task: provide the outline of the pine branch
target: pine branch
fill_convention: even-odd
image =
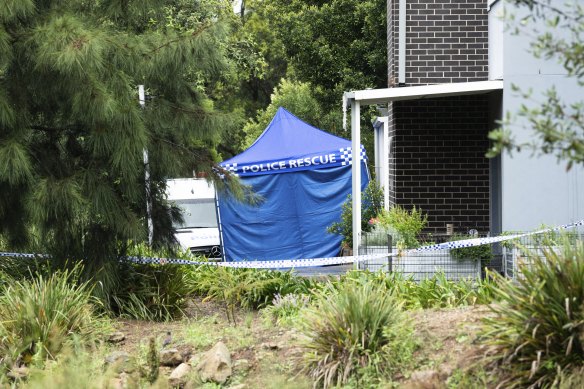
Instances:
[[[203,158],[203,154],[201,153],[197,153],[190,149],[185,146],[176,143],[166,139],[158,137],[152,136],[152,139],[165,143],[173,147],[189,154],[198,160],[202,160]]]
[[[196,31],[193,31],[193,33],[189,35],[184,35],[179,37],[175,39],[173,39],[146,53],[144,54],[147,55],[153,54],[164,48],[169,46],[173,44],[189,38],[198,36],[200,35],[212,26],[212,24],[208,24],[206,25],[205,25],[200,29]]]
[[[35,125],[31,126],[28,127],[31,129],[46,132],[50,132],[52,133],[65,131],[70,130],[81,130],[82,128],[81,126],[75,125],[63,127],[50,127]]]

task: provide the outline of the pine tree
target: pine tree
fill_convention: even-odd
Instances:
[[[212,17],[191,17],[188,24],[174,25],[168,16],[175,11],[172,1],[150,0],[2,0],[0,6],[0,234],[8,237],[14,247],[25,246],[34,231],[46,250],[62,259],[86,259],[97,264],[118,253],[120,242],[145,240],[146,234],[146,196],[151,197],[155,223],[155,240],[161,244],[172,237],[171,219],[177,215],[163,199],[164,178],[191,175],[194,170],[211,172],[216,158],[215,147],[222,139],[230,121],[229,115],[217,112],[205,94],[205,81],[224,68],[224,55],[221,44],[226,34],[224,26]],[[145,189],[143,151],[148,150],[151,181],[147,196]],[[149,97],[143,109],[139,106],[137,90],[139,84],[145,85]]]

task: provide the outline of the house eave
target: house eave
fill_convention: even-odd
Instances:
[[[465,95],[481,94],[503,89],[503,80],[493,80],[491,81],[481,81],[461,83],[451,83],[430,85],[376,89],[370,89],[345,92],[344,96],[348,100],[358,101],[362,105],[370,105],[387,103],[393,101],[397,101],[421,99]]]

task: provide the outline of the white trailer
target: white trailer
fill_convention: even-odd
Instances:
[[[194,254],[203,255],[209,258],[222,259],[222,250],[217,218],[215,190],[213,184],[208,182],[204,179],[187,178],[183,179],[167,179],[167,199],[181,208],[184,220],[182,224],[173,225],[176,229],[176,237],[181,246],[185,249],[189,249]]]

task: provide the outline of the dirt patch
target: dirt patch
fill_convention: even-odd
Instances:
[[[292,387],[296,388],[311,387],[310,382],[301,372],[303,351],[300,345],[301,335],[296,329],[268,324],[258,311],[250,312],[241,310],[236,313],[238,325],[234,326],[228,322],[222,304],[198,299],[191,302],[185,318],[178,321],[160,323],[131,320],[122,320],[117,323],[117,329],[125,334],[126,338],[124,342],[112,347],[136,354],[142,352],[150,337],[154,337],[160,346],[167,338],[167,332],[171,333],[170,347],[174,347],[191,355],[201,354],[210,348],[219,341],[224,341],[231,353],[235,372],[229,383],[234,384],[244,383],[249,387],[281,388]],[[455,369],[462,369],[471,362],[469,355],[475,355],[480,351],[476,341],[481,319],[490,314],[488,307],[477,306],[448,309],[437,309],[413,311],[408,312],[420,343],[420,348],[415,354],[416,368],[414,372],[404,372],[403,376],[395,377],[400,386],[408,387],[412,377],[428,371],[437,372],[442,383],[450,376]]]
[[[472,306],[446,309],[432,309],[409,312],[417,335],[421,342],[420,347],[416,354],[417,366],[416,371],[424,373],[429,372],[435,372],[440,382],[444,383],[454,370],[467,368],[476,361],[482,350],[477,341],[482,319],[492,314],[488,306]],[[404,386],[408,387],[409,379],[403,379]],[[408,378],[416,375],[416,372],[411,372]]]

